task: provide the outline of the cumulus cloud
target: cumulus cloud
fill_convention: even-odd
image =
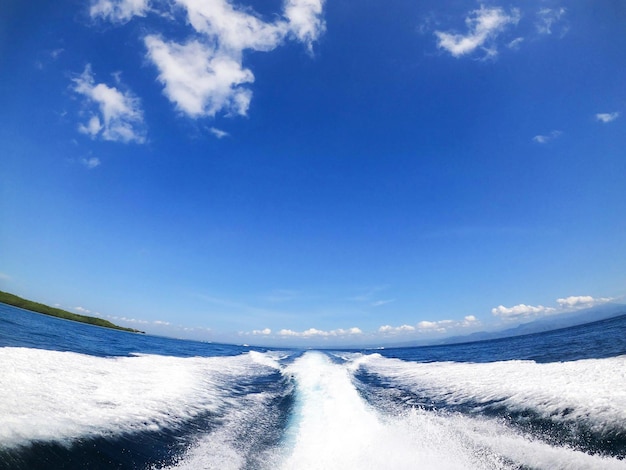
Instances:
[[[79,306],[75,307],[74,306],[74,311],[75,310],[83,314],[87,314],[92,312],[91,311],[83,307]]]
[[[532,138],[533,141],[540,144],[545,144],[555,139],[559,138],[562,134],[562,132],[557,130],[552,130],[549,134],[545,135],[537,135]]]
[[[478,319],[473,315],[467,315],[469,316],[465,316],[463,322],[460,324],[465,327],[473,326],[478,323]]]
[[[253,330],[252,334],[255,335],[270,335],[272,331],[271,329],[267,328],[266,328],[262,330]]]
[[[319,330],[315,328],[311,328],[307,330],[300,332],[288,329],[283,329],[278,332],[278,336],[291,337],[307,338],[318,337],[338,337],[355,335],[359,335],[363,333],[362,330],[357,327],[353,327],[348,329],[339,329],[327,331],[323,330]]]
[[[447,51],[455,57],[460,57],[474,52],[476,49],[481,48],[486,52],[487,56],[495,56],[497,51],[494,41],[498,35],[502,33],[508,25],[517,24],[520,18],[520,13],[518,9],[512,9],[508,14],[502,7],[489,7],[481,6],[481,8],[473,11],[466,17],[465,22],[468,30],[466,34],[462,34],[439,31],[434,31],[438,41],[438,47]]]
[[[535,306],[523,304],[519,304],[512,307],[506,307],[501,305],[492,309],[492,314],[499,317],[506,318],[522,318],[526,317],[552,313],[556,309],[549,307],[545,307],[542,305]]]
[[[507,319],[516,319],[546,315],[561,313],[572,310],[587,308],[614,300],[613,298],[600,297],[596,298],[589,296],[571,296],[564,298],[560,298],[556,300],[560,308],[546,307],[542,305],[535,306],[523,304],[516,305],[512,307],[506,307],[501,305],[492,309],[492,314],[499,317]]]
[[[610,113],[599,113],[595,115],[597,121],[599,121],[603,123],[607,123],[611,122],[615,120],[620,116],[620,112],[612,112]]]
[[[241,86],[254,81],[254,77],[251,71],[242,67],[240,61],[226,54],[219,54],[213,46],[194,40],[184,44],[164,41],[160,36],[146,36],[145,41],[149,57],[159,70],[158,80],[164,85],[164,94],[175,104],[176,108],[191,117],[212,116],[221,111],[228,115],[246,115],[252,95],[250,90]]]
[[[416,328],[414,326],[408,325],[405,324],[398,327],[393,327],[389,325],[385,325],[380,327],[378,331],[381,333],[396,333],[411,332],[415,331]]]
[[[248,86],[255,81],[251,70],[243,66],[243,51],[271,51],[290,38],[305,43],[310,51],[313,43],[325,30],[322,14],[324,0],[288,0],[284,6],[283,17],[271,23],[264,21],[251,10],[236,7],[227,0],[174,0],[186,11],[188,22],[196,33],[195,38],[182,43],[168,40],[159,35],[148,35],[144,39],[148,57],[159,70],[158,79],[164,86],[164,93],[177,109],[192,118],[207,116],[212,117],[221,112],[227,115],[246,115],[250,104],[252,93]]]
[[[149,10],[149,0],[96,0],[91,3],[89,11],[91,18],[97,18],[106,19],[112,22],[121,23],[126,23],[135,16],[145,16]]]
[[[557,303],[563,308],[568,309],[573,309],[586,308],[612,301],[614,298],[607,298],[603,297],[599,298],[595,298],[591,296],[569,296],[569,297],[557,299]]]
[[[553,26],[562,22],[563,18],[566,13],[566,9],[562,7],[560,8],[543,8],[538,11],[537,16],[537,20],[535,24],[537,31],[541,34],[553,34]],[[561,33],[567,32],[567,26],[563,26]]]
[[[79,125],[79,132],[89,135],[92,139],[99,138],[109,141],[114,141],[127,143],[132,142],[141,143],[145,142],[145,131],[143,117],[139,99],[130,92],[123,92],[114,87],[110,87],[103,83],[96,83],[89,63],[82,74],[73,80],[74,84],[73,90],[84,97],[84,104],[89,109],[87,122]]]
[[[295,36],[298,40],[306,44],[310,52],[312,52],[312,45],[325,31],[325,24],[321,17],[323,8],[324,0],[286,0],[284,15],[288,21],[288,29],[291,35]]]
[[[415,332],[420,333],[445,333],[454,329],[471,327],[480,324],[476,317],[472,315],[467,315],[462,321],[450,320],[449,319],[434,321],[421,321],[414,326],[405,324],[397,327],[386,325],[379,327],[378,332],[384,334],[389,334],[393,335],[398,334]]]

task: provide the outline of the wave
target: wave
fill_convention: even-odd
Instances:
[[[377,354],[355,357],[350,365],[354,371],[360,367],[366,371],[374,373],[389,386],[407,389],[434,402],[449,405],[469,405],[478,411],[482,406],[495,404],[506,407],[510,411],[530,410],[543,417],[555,420],[585,422],[595,431],[600,433],[617,428],[623,429],[626,424],[626,395],[623,391],[625,382],[626,356],[555,363],[536,363],[532,361],[510,361],[487,363],[456,363],[450,362],[418,363],[386,358]]]
[[[157,431],[163,427],[172,427],[206,413],[220,414],[237,404],[238,398],[232,393],[240,384],[274,372],[273,368],[258,361],[258,357],[250,354],[228,357],[202,357],[182,358],[166,356],[142,355],[127,357],[98,357],[74,353],[24,348],[0,347],[0,409],[0,447],[9,448],[35,441],[55,441],[67,443],[79,438],[108,436],[130,432]]]
[[[475,411],[494,400],[509,407],[529,407],[563,419],[587,420],[601,426],[611,424],[623,426],[624,398],[621,385],[609,392],[605,388],[623,384],[623,358],[544,365],[520,361],[486,364],[412,363],[373,354],[332,357],[322,352],[307,352],[295,358],[286,353],[249,353],[227,357],[177,357],[145,355],[126,357],[94,357],[76,353],[19,348],[0,348],[0,448],[20,448],[36,442],[57,442],[68,447],[70,454],[76,442],[126,435],[139,439],[152,431],[177,429],[187,442],[170,458],[160,461],[156,456],[144,460],[145,468],[234,470],[238,469],[327,470],[353,468],[366,469],[563,469],[626,469],[626,462],[614,457],[597,455],[521,431],[506,420]],[[418,406],[406,400],[393,399],[397,390],[423,395],[451,406],[441,408]],[[457,412],[453,405],[472,402],[475,412]],[[210,417],[210,425],[193,427],[188,425],[201,417]],[[382,385],[364,380],[362,374],[373,374]]]

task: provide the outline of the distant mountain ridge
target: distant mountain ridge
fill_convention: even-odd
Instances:
[[[538,333],[590,323],[626,314],[626,305],[620,304],[610,303],[584,309],[579,311],[544,317],[538,319],[527,323],[523,323],[512,328],[497,331],[485,332],[477,332],[467,335],[446,338],[430,344],[453,344],[526,335],[531,334]]]
[[[513,337],[555,330],[594,322],[626,314],[626,304],[609,303],[572,312],[543,317],[533,321],[520,324],[515,327],[502,330],[477,332],[466,335],[455,336],[431,341],[408,341],[385,345],[385,347],[410,347],[423,346],[446,345]]]

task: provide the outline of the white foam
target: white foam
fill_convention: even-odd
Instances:
[[[207,411],[219,411],[221,424],[198,438],[173,468],[180,470],[203,469],[231,470],[253,468],[293,470],[333,469],[509,469],[523,467],[542,469],[626,469],[625,461],[586,454],[566,447],[553,446],[513,430],[500,420],[429,411],[388,402],[384,413],[370,406],[359,394],[353,382],[353,372],[361,365],[404,387],[428,391],[447,401],[503,399],[509,407],[515,404],[549,412],[558,404],[554,396],[559,395],[586,420],[598,414],[606,421],[623,404],[624,358],[546,365],[524,362],[481,364],[418,364],[383,358],[379,355],[350,356],[347,363],[335,364],[323,353],[308,352],[281,370],[296,386],[296,402],[283,443],[275,448],[263,448],[266,433],[278,433],[279,411],[272,404],[278,393],[288,393],[289,389],[232,394],[234,385],[274,373],[283,357],[277,353],[254,353],[234,357],[184,358],[144,355],[135,357],[103,358],[72,353],[19,348],[0,348],[0,446],[10,447],[38,439],[64,442],[78,437],[107,435],[170,426]],[[619,403],[606,409],[595,408],[609,396]],[[593,402],[595,392],[600,395],[599,402]],[[609,392],[602,388],[618,386]]]
[[[530,409],[542,416],[560,420],[584,421],[599,432],[608,427],[626,428],[626,356],[602,359],[589,359],[571,362],[541,364],[530,361],[511,361],[488,363],[417,363],[385,358],[376,353],[355,359],[351,366],[354,370],[362,365],[369,371],[376,373],[397,385],[449,404],[472,403],[487,403],[496,399],[512,411]]]
[[[370,407],[360,396],[351,379],[355,366],[349,363],[342,365],[331,363],[327,357],[319,353],[307,353],[284,371],[296,378],[298,403],[283,451],[283,460],[271,468],[307,470],[312,469],[417,469],[511,469],[519,467],[556,470],[613,469],[626,469],[626,461],[586,454],[567,447],[552,446],[535,438],[516,432],[500,420],[466,416],[456,413],[426,411],[401,405],[386,406],[388,412],[383,414]],[[377,356],[382,363],[388,362]]]
[[[297,404],[290,432],[287,437],[280,468],[304,470],[311,469],[413,469],[417,468],[440,469],[455,469],[484,468],[474,453],[461,440],[449,440],[445,428],[438,426],[411,428],[407,420],[385,418],[373,409],[361,398],[353,384],[347,367],[332,363],[324,354],[308,352],[285,370],[286,374],[294,375],[297,385]]]
[[[247,458],[253,458],[257,465],[271,470],[272,465],[262,463],[272,461],[267,449],[263,454],[253,453],[252,449],[259,439],[267,432],[273,432],[268,428],[276,425],[268,414],[268,406],[271,395],[263,393],[250,395],[239,401],[236,406],[231,407],[225,415],[222,424],[212,432],[198,436],[195,443],[179,458],[177,463],[167,468],[171,470],[195,470],[202,469],[233,470],[246,468]]]
[[[626,469],[626,462],[617,459],[592,455],[566,447],[552,446],[529,436],[517,433],[498,420],[464,416],[460,414],[440,413],[415,408],[410,410],[405,410],[393,418],[394,426],[404,434],[409,435],[414,434],[432,436],[428,439],[434,444],[433,450],[438,452],[444,459],[448,448],[462,447],[467,452],[471,452],[476,460],[468,464],[467,469],[517,469],[521,465],[525,468],[552,470],[587,470],[591,469],[622,470]],[[438,439],[433,441],[432,437],[437,435]],[[438,469],[437,465],[429,468]]]
[[[154,430],[162,426],[171,426],[200,413],[222,409],[232,402],[228,388],[235,378],[271,373],[271,369],[261,365],[248,354],[234,357],[184,358],[150,355],[108,358],[90,356],[69,352],[7,347],[0,350],[0,446],[11,447],[36,440],[64,441],[85,436],[99,436],[131,431]]]

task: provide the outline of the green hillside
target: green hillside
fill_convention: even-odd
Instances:
[[[70,320],[102,327],[136,333],[144,333],[143,331],[119,326],[114,324],[107,320],[100,318],[77,314],[28,300],[6,292],[0,291],[0,302],[34,312]]]

